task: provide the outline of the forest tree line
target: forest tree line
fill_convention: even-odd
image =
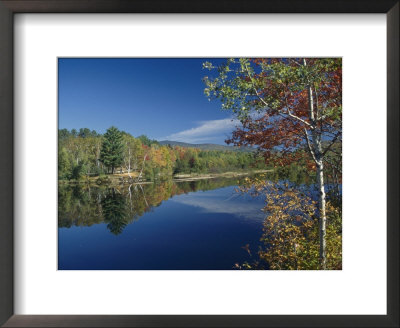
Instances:
[[[161,145],[158,141],[149,139],[146,135],[135,137],[128,133],[111,126],[103,135],[93,130],[83,128],[76,130],[60,129],[58,139],[58,176],[60,180],[78,180],[86,176],[97,176],[107,174],[124,173],[142,179],[153,180],[171,176],[175,174],[206,173],[220,173],[230,171],[261,169],[266,169],[265,159],[253,152],[226,151],[210,150],[202,150],[194,148],[166,145]]]

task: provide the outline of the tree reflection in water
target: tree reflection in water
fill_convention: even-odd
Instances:
[[[202,180],[177,182],[170,180],[152,184],[139,185],[139,184],[114,186],[114,188],[93,186],[64,186],[60,185],[58,193],[58,226],[61,228],[68,228],[72,226],[90,226],[94,224],[106,223],[110,232],[116,235],[121,234],[126,226],[130,223],[140,218],[145,213],[160,205],[164,201],[176,195],[201,190],[205,191],[240,184],[243,178],[217,178],[215,179],[206,179]]]
[[[101,200],[101,204],[102,212],[104,218],[104,222],[107,223],[107,227],[111,233],[116,235],[120,234],[129,222],[129,213],[127,209],[127,204],[126,199],[113,188],[107,192],[105,197]]]

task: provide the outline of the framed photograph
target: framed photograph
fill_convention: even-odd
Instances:
[[[1,87],[1,177],[0,323],[6,327],[72,326],[230,326],[301,327],[355,326],[399,327],[398,249],[399,143],[399,59],[399,1],[376,2],[292,1],[203,3],[114,1],[0,1]]]

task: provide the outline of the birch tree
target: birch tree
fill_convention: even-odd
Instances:
[[[123,138],[125,146],[124,149],[124,156],[123,160],[125,168],[127,171],[129,177],[131,178],[131,172],[139,170],[140,163],[143,157],[144,150],[143,149],[142,144],[139,139],[137,139],[128,134],[124,134]]]
[[[296,156],[301,153],[297,150],[302,147],[307,148],[310,160],[310,166],[315,170],[318,190],[319,242],[319,254],[322,269],[326,269],[326,197],[324,179],[324,169],[325,159],[334,144],[341,142],[342,132],[342,87],[341,83],[342,73],[340,58],[276,58],[272,59],[260,58],[249,59],[245,58],[229,59],[223,65],[215,66],[209,62],[204,62],[203,67],[211,71],[212,76],[204,78],[206,95],[210,100],[215,98],[222,101],[222,109],[231,110],[241,123],[227,142],[240,146],[248,145],[256,146],[263,151],[265,157],[272,158],[276,153],[280,153],[278,164],[284,165],[297,160]]]

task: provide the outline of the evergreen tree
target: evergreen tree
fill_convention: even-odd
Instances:
[[[109,170],[110,168],[113,175],[115,168],[121,165],[123,160],[123,156],[124,148],[122,133],[115,127],[110,127],[104,135],[102,147],[100,153],[100,160]]]
[[[82,138],[90,137],[91,135],[91,131],[87,128],[81,128],[79,131],[78,136]]]

